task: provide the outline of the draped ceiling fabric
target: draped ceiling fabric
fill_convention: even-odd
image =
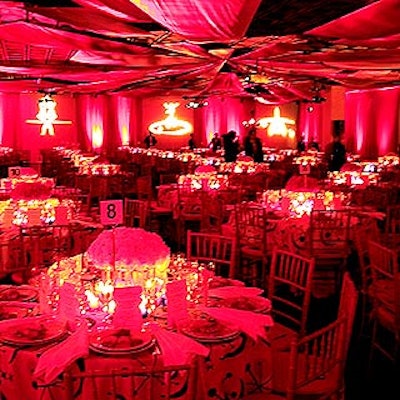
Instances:
[[[84,123],[88,146],[122,142],[122,126],[129,126],[130,141],[146,128],[140,124],[144,110],[138,110],[143,98],[178,96],[188,100],[200,97],[210,99],[210,108],[195,111],[195,124],[209,136],[211,129],[221,131],[233,125],[239,130],[243,112],[241,99],[258,99],[270,105],[296,103],[300,105],[300,126],[320,138],[326,125],[317,119],[326,112],[306,112],[318,94],[323,100],[313,108],[317,110],[328,107],[327,99],[330,86],[342,86],[349,90],[376,90],[385,86],[397,87],[400,82],[400,5],[398,0],[342,0],[333,6],[322,0],[286,0],[279,2],[258,0],[65,0],[63,7],[46,7],[38,0],[27,3],[0,0],[0,92],[13,93],[51,92],[98,99],[80,102],[88,107],[90,126],[97,125],[96,134]],[[103,99],[108,106],[91,106],[104,96],[136,99],[131,102]],[[388,104],[384,102],[374,102],[378,115],[384,115]],[[379,141],[383,149],[393,147],[391,136]],[[114,116],[99,115],[124,110],[123,122]],[[391,135],[398,135],[394,128],[384,128]],[[3,140],[9,136],[3,123]],[[363,143],[373,143],[375,139],[364,138]],[[78,109],[79,115],[87,111]],[[366,112],[356,107],[359,113]]]

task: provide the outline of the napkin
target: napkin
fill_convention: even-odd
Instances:
[[[73,284],[69,283],[65,283],[60,287],[59,300],[59,312],[60,316],[66,320],[73,320],[80,315],[79,302],[75,288]]]
[[[168,326],[172,328],[179,328],[179,326],[186,324],[189,318],[188,314],[187,289],[187,285],[185,280],[178,280],[166,284],[166,292],[168,308]]]
[[[150,325],[153,334],[157,340],[157,342],[163,356],[163,362],[165,366],[182,365],[189,363],[192,355],[199,355],[205,357],[209,356],[210,349],[194,340],[182,334],[166,330],[155,324]]]
[[[139,332],[142,326],[143,318],[139,308],[141,301],[142,288],[139,286],[134,286],[132,287],[127,287],[115,288],[114,293],[114,300],[116,301],[117,305],[113,318],[113,326],[122,328],[127,327],[134,331]]]
[[[79,325],[71,328],[74,330],[67,339],[43,352],[40,356],[33,375],[34,379],[38,380],[42,384],[50,384],[71,364],[79,358],[88,356],[89,352],[89,346],[87,324],[84,322]]]
[[[235,286],[224,286],[217,288],[209,289],[208,294],[209,297],[215,297],[225,299],[225,298],[240,297],[240,296],[247,297],[253,297],[261,295],[265,290],[255,287]]]
[[[265,327],[269,327],[273,326],[273,320],[269,315],[254,313],[250,311],[238,310],[225,307],[208,307],[200,306],[199,309],[220,322],[226,324],[234,326],[255,340],[266,337],[266,332]]]

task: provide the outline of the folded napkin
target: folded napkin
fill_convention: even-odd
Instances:
[[[71,364],[79,358],[88,356],[89,352],[89,346],[87,325],[84,321],[79,325],[70,327],[73,331],[67,339],[43,352],[40,356],[34,372],[33,377],[42,384],[50,384]]]
[[[194,340],[184,335],[163,329],[155,323],[150,325],[153,334],[156,338],[162,354],[163,354],[163,362],[165,366],[178,365],[183,365],[189,362],[192,355],[199,355],[205,357],[209,356],[210,349]]]
[[[239,310],[223,307],[207,307],[201,306],[199,309],[220,322],[234,326],[255,340],[256,340],[260,337],[265,339],[266,333],[265,327],[269,327],[273,326],[273,319],[268,315],[262,314],[249,311]]]
[[[261,295],[265,290],[255,287],[235,286],[224,286],[216,288],[209,289],[208,294],[209,297],[215,297],[225,299],[225,298],[240,297],[240,296],[247,297],[253,297]]]

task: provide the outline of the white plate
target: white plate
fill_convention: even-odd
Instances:
[[[240,332],[236,329],[226,325],[224,325],[215,320],[209,319],[197,319],[189,322],[186,326],[181,329],[181,333],[182,333],[198,341],[206,343],[215,343],[233,340],[234,339],[239,336]]]
[[[53,342],[66,336],[68,332],[65,322],[60,320],[53,316],[43,316],[39,317],[29,317],[8,321],[3,327],[0,323],[0,341],[7,344],[18,346],[32,346],[41,345]]]
[[[94,332],[89,338],[89,345],[92,350],[106,354],[129,354],[135,352],[144,351],[154,345],[154,339],[152,335],[146,332],[134,332],[128,329],[122,328],[113,328],[98,332]]]
[[[214,302],[214,306],[225,307],[240,310],[249,311],[257,313],[263,313],[267,312],[271,310],[271,304],[270,300],[260,296],[248,297],[241,296],[239,297],[234,297],[223,299],[217,299],[213,300]]]
[[[37,315],[39,311],[38,305],[37,303],[29,302],[5,301],[0,301],[0,320],[8,320],[12,319],[17,318],[31,317]]]
[[[19,285],[21,286],[13,285],[8,285],[0,287],[0,301],[32,301],[37,300],[39,292],[37,288],[32,286],[26,285]]]

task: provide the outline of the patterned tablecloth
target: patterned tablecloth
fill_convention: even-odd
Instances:
[[[265,338],[254,339],[242,332],[231,338],[202,344],[210,349],[208,357],[197,356],[197,366],[195,384],[196,399],[200,400],[217,399],[245,399],[250,394],[266,391],[271,379],[271,357],[270,344],[268,339],[268,328],[265,328]],[[43,352],[54,344],[39,347],[17,347],[2,343],[0,347],[0,399],[5,400],[49,400],[53,399],[62,400],[66,399],[66,391],[62,373],[51,385],[40,385],[34,378],[34,372],[40,356]],[[90,350],[88,356],[77,360],[72,366],[74,370],[87,371],[100,370],[107,371],[124,368],[145,367],[151,368],[163,365],[164,356],[161,347],[156,343],[155,347],[135,353],[124,355],[99,354]],[[93,389],[89,380],[75,382],[74,391],[74,398],[78,400],[93,400]],[[187,382],[177,375],[171,383],[173,388],[173,399],[184,400],[189,398]],[[118,399],[127,400],[132,398],[132,388],[129,383],[123,384]],[[101,400],[111,399],[108,389],[110,384],[109,380],[100,383]],[[155,400],[154,396],[150,396],[143,388],[140,399],[147,400]],[[162,381],[156,395],[162,394],[163,388]],[[182,344],[174,343],[177,348]]]

